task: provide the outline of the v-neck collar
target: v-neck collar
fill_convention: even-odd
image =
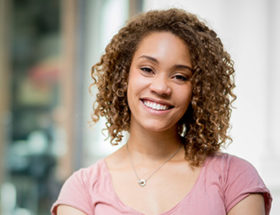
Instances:
[[[192,195],[195,191],[199,185],[205,173],[205,168],[207,164],[207,160],[208,160],[207,158],[204,162],[203,166],[201,168],[198,176],[196,180],[196,181],[192,187],[181,200],[168,210],[158,215],[171,215],[178,207],[186,202]],[[105,171],[104,172],[108,177],[109,178],[109,182],[110,190],[112,190],[112,194],[114,195],[114,198],[119,205],[123,209],[127,210],[135,215],[145,215],[144,213],[137,210],[125,204],[119,197],[114,188],[113,183],[112,176],[110,172],[107,164],[104,158],[102,161],[102,163],[104,166]]]

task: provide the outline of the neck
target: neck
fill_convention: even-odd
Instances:
[[[141,161],[142,159],[154,161],[165,159],[173,153],[179,148],[181,144],[179,135],[177,133],[175,128],[167,131],[161,132],[154,132],[148,131],[144,129],[130,129],[130,136],[128,140],[128,147],[130,152],[134,157],[138,157]]]

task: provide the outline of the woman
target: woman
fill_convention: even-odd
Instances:
[[[92,77],[98,89],[97,100],[92,118],[96,123],[101,115],[107,118],[107,125],[112,144],[117,144],[123,139],[122,131],[128,131],[129,135],[127,143],[114,153],[89,167],[77,171],[65,182],[58,199],[52,207],[52,214],[64,215],[135,214],[161,215],[182,214],[225,215],[259,215],[270,214],[271,196],[255,169],[247,162],[234,156],[219,152],[221,146],[231,139],[227,134],[231,110],[231,103],[235,96],[232,91],[234,87],[233,76],[234,71],[233,64],[217,35],[195,16],[180,9],[170,9],[159,11],[152,11],[138,16],[132,20],[113,37],[99,63],[93,66]]]

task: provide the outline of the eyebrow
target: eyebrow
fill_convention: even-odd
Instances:
[[[193,68],[190,67],[190,66],[179,64],[177,64],[173,66],[174,68],[179,69],[187,69],[191,71],[192,72],[193,72]],[[144,58],[152,61],[158,64],[160,62],[155,58],[150,56],[144,55],[143,55],[138,58]]]

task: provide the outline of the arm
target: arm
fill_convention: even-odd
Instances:
[[[70,206],[64,205],[59,205],[57,208],[57,215],[88,215],[79,210]]]
[[[237,204],[229,211],[228,215],[265,215],[265,211],[264,200],[263,196],[260,194],[250,194],[249,196],[242,200]]]

